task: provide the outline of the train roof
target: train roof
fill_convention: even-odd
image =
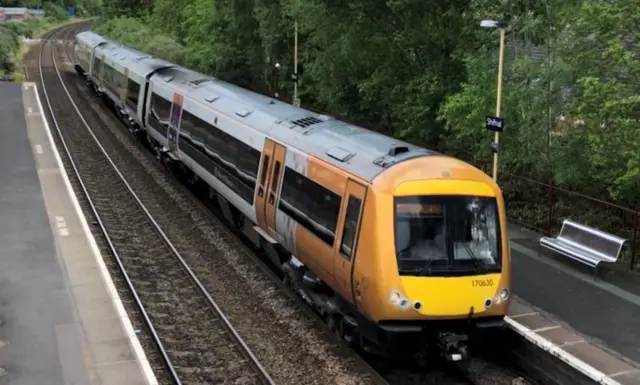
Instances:
[[[76,40],[77,40],[87,45],[92,48],[104,42],[108,41],[101,36],[93,32],[89,31],[85,31],[77,34],[76,35]]]
[[[167,83],[178,92],[205,105],[209,105],[284,144],[289,145],[347,171],[365,180],[370,181],[383,171],[395,164],[418,157],[438,154],[438,153],[320,114],[256,93],[209,76],[181,67],[177,66],[158,71],[151,79]]]
[[[175,66],[174,64],[159,58],[154,57],[137,50],[124,46],[112,41],[103,39],[96,49],[96,54],[104,54],[106,59],[107,58],[117,59],[122,66],[128,68],[129,72],[134,72],[140,76],[144,77],[153,72],[160,69]]]

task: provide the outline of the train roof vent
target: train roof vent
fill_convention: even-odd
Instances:
[[[165,77],[162,79],[166,82],[171,82],[174,78],[174,76],[170,75]]]
[[[211,103],[219,99],[221,97],[218,95],[214,95],[213,94],[205,96],[205,100],[210,103]]]
[[[314,117],[305,117],[307,118],[303,118],[292,121],[292,123],[296,125],[305,128],[322,122],[323,121],[319,119]]]
[[[211,81],[211,79],[207,78],[200,78],[202,79],[197,79],[190,82],[191,84],[196,85],[196,86],[206,82]]]
[[[382,156],[378,158],[376,158],[373,162],[374,164],[383,168],[385,168],[395,163],[396,161],[395,159],[387,157],[388,156]]]
[[[139,62],[140,61],[147,58],[151,58],[152,57],[148,55],[146,56],[142,56],[135,59],[135,60]]]
[[[251,110],[246,109],[242,109],[240,110],[235,112],[235,114],[239,116],[244,118],[245,117],[249,116],[252,112]]]
[[[356,154],[339,147],[336,147],[329,149],[326,153],[328,156],[342,162],[345,162],[352,158]]]
[[[408,147],[406,146],[394,146],[388,151],[388,155],[391,156],[395,156],[400,154],[405,153],[410,151]]]

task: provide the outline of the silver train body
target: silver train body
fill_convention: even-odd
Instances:
[[[75,43],[76,69],[98,93],[106,97],[129,123],[133,132],[144,135],[158,155],[188,168],[201,180],[211,187],[228,219],[232,216],[233,208],[239,210],[245,223],[239,224],[256,245],[264,244],[277,245],[290,252],[295,249],[295,230],[272,232],[259,225],[256,203],[256,182],[267,140],[287,145],[283,165],[306,177],[310,156],[351,173],[365,180],[370,180],[385,169],[376,162],[386,157],[391,149],[400,146],[409,150],[398,157],[408,159],[428,153],[425,149],[291,105],[196,72],[110,41],[91,31],[85,31],[76,35]],[[278,229],[292,229],[291,218],[276,208],[274,227]],[[342,159],[337,144],[358,156]],[[272,251],[270,256],[278,266],[281,262]]]

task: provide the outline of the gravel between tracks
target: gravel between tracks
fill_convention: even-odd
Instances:
[[[130,184],[201,281],[275,381],[280,384],[360,384],[371,383],[369,372],[356,365],[355,359],[337,346],[327,343],[325,335],[314,328],[314,322],[297,309],[297,305],[283,292],[273,282],[234,242],[233,236],[221,229],[224,225],[201,213],[186,190],[176,187],[170,177],[144,156],[132,160],[131,147],[126,148],[111,135],[105,135],[104,123],[87,118],[97,136],[116,164],[127,177]],[[118,235],[128,246],[126,251],[134,258],[151,246],[132,238],[129,230],[137,236],[142,226],[127,221],[128,208],[122,206],[120,199],[128,199],[98,176],[107,175],[108,170],[91,168],[99,154],[83,151],[96,146],[89,144],[88,133],[72,110],[49,62],[45,60],[43,74],[52,98],[54,111],[66,120],[62,128],[71,148],[79,156],[75,162],[86,165],[81,172],[91,183],[95,196],[96,204],[100,203],[106,220],[109,211],[111,220],[121,230]],[[88,91],[76,88],[77,79],[71,83],[70,90],[75,100],[85,100],[82,109],[100,102],[94,97],[89,98]],[[66,82],[75,75],[69,67],[64,65],[66,57],[60,54],[60,67]],[[157,285],[162,291],[162,285],[149,281],[148,285]],[[183,340],[188,341],[192,335],[184,335]],[[173,293],[166,293],[166,299],[170,299]],[[142,289],[143,283],[133,282]],[[203,317],[202,322],[211,322]]]
[[[86,187],[114,244],[144,306],[177,372],[183,383],[261,384],[261,373],[253,369],[250,362],[243,359],[243,350],[226,330],[222,319],[215,313],[188,276],[170,248],[147,219],[146,215],[102,153],[93,139],[80,129],[79,121],[61,113],[64,103],[64,98],[55,98],[51,103],[60,125],[69,128],[75,126],[76,132],[86,134],[65,136],[65,140],[81,175],[99,174],[101,178],[83,178]],[[44,77],[47,84],[53,84],[57,74],[46,73]]]

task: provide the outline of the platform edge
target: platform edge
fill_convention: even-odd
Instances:
[[[38,107],[42,114],[43,123],[57,163],[60,170],[66,188],[86,236],[93,254],[98,264],[101,275],[120,320],[145,378],[146,385],[158,385],[158,382],[139,340],[136,335],[131,321],[127,314],[123,304],[103,259],[94,237],[89,227],[85,216],[74,192],[67,173],[65,169],[56,144],[53,138],[49,124],[41,102],[37,84],[33,82],[26,82],[22,84],[25,89],[33,85]]]
[[[505,321],[510,328],[544,351],[556,357],[570,366],[596,382],[603,385],[623,385],[606,374],[583,361],[566,351],[556,344],[550,341],[508,316],[505,316]]]

